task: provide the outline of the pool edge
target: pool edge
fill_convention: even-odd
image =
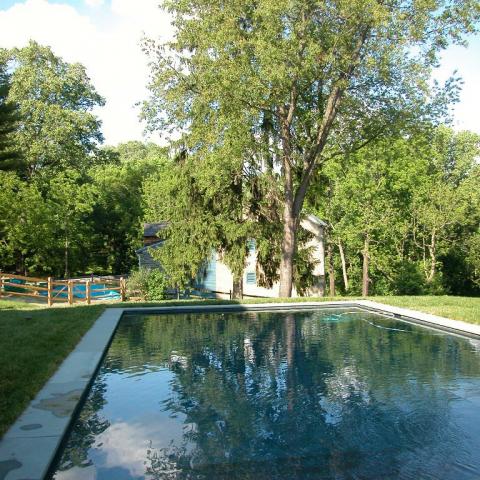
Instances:
[[[114,335],[120,319],[123,314],[123,309],[111,308],[103,312],[49,379],[23,412],[0,440],[0,477],[4,480],[43,480],[47,474],[65,435],[85,397]]]
[[[148,313],[185,313],[230,311],[234,312],[251,311],[278,311],[301,310],[316,308],[356,307],[442,330],[447,332],[480,339],[480,326],[399,307],[395,307],[367,300],[350,301],[244,304],[115,308],[107,308],[62,363],[59,368],[3,437],[0,441],[0,478],[7,480],[43,480],[50,471],[51,466],[78,410],[80,408],[113,337],[121,317],[125,314]]]

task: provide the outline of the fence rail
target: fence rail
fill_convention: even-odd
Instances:
[[[90,278],[86,279],[64,280],[49,278],[31,277],[0,272],[0,297],[5,296],[18,296],[34,298],[40,301],[46,301],[49,306],[55,303],[67,303],[71,305],[75,303],[83,303],[90,304],[95,301],[104,300],[107,298],[113,299],[126,300],[126,282],[124,278],[114,279]]]

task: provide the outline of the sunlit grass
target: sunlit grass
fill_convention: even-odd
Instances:
[[[435,296],[401,296],[391,297],[386,296],[382,297],[371,297],[370,300],[395,306],[407,308],[448,318],[476,324],[480,324],[480,297]]]
[[[0,437],[25,408],[70,352],[104,309],[105,305],[77,306],[73,308],[57,307],[49,308],[43,305],[0,300]]]

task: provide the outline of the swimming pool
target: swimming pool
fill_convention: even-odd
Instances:
[[[58,456],[51,478],[62,480],[91,479],[349,479],[418,479],[475,479],[480,477],[480,342],[447,334],[353,308],[308,311],[141,315],[124,315],[81,411]]]

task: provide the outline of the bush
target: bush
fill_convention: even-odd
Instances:
[[[449,294],[448,287],[445,286],[444,281],[443,272],[438,269],[432,281],[426,282],[425,287],[425,294],[430,295],[442,295]]]
[[[133,271],[130,275],[127,280],[127,293],[129,297],[140,297],[144,300],[146,300],[148,291],[148,279],[150,275],[150,270],[143,268],[138,269],[140,270]]]
[[[370,295],[389,296],[394,294],[394,289],[392,283],[386,276],[378,274],[371,278],[372,282],[370,285]]]
[[[166,298],[167,280],[165,274],[160,269],[150,270],[147,282],[147,294],[146,296],[147,300],[162,300]]]
[[[395,295],[420,295],[425,293],[425,280],[424,275],[417,263],[411,262],[403,262],[398,268],[395,278]]]
[[[141,268],[133,272],[132,272],[127,281],[127,292],[130,297],[139,297],[143,300],[162,300],[166,298],[167,280],[163,271],[156,269],[151,270],[146,268]]]

